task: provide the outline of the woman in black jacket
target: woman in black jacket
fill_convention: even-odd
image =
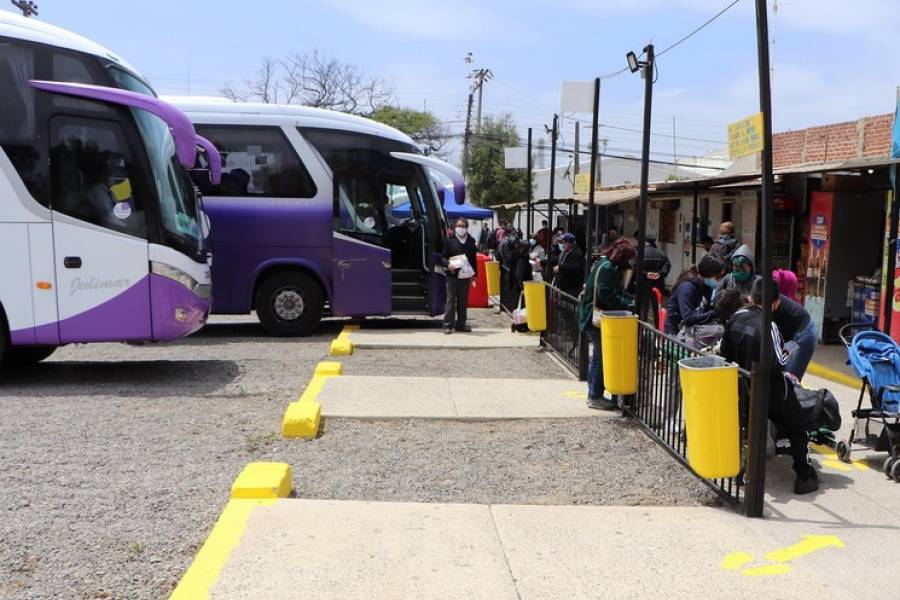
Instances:
[[[464,217],[456,220],[453,234],[449,237],[444,249],[443,256],[446,269],[446,308],[443,322],[446,334],[451,334],[455,331],[464,332],[471,332],[471,327],[466,324],[469,287],[477,280],[477,250],[474,240],[468,233],[468,221]]]
[[[664,331],[670,335],[678,334],[682,326],[688,327],[710,323],[716,319],[716,315],[712,305],[712,295],[725,269],[724,263],[710,255],[705,255],[697,267],[693,266],[681,273],[674,286],[668,303]]]

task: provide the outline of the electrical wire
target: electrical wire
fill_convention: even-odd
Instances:
[[[726,12],[743,0],[734,0],[731,2],[712,17],[705,22],[677,41],[664,49],[656,53],[657,58],[661,56],[680,45],[701,31],[720,17]]]

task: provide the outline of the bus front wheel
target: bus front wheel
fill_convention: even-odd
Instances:
[[[258,317],[264,330],[270,335],[282,337],[302,336],[311,333],[320,321],[324,302],[322,291],[317,282],[303,273],[291,272],[280,272],[267,277],[258,288],[255,305]]]
[[[50,356],[56,350],[57,346],[33,346],[31,347],[12,347],[7,349],[5,356],[3,360],[9,364],[17,364],[22,365],[35,364],[42,361]]]

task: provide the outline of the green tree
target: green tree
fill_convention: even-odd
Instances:
[[[504,147],[514,147],[519,145],[520,141],[511,115],[507,114],[497,118],[487,117],[483,120],[480,130],[472,136],[467,164],[467,177],[469,196],[475,204],[488,207],[498,204],[514,202],[522,202],[526,200],[527,176],[524,170],[509,170],[505,168]]]
[[[446,143],[448,134],[435,115],[429,112],[388,105],[376,109],[366,116],[374,120],[393,127],[407,134],[418,143],[427,146],[431,152],[440,155]]]

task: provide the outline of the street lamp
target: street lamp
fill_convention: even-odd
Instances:
[[[626,54],[626,58],[629,70],[633,73],[637,72],[641,66],[637,56],[632,50]]]
[[[646,319],[646,300],[645,295],[646,285],[643,267],[645,248],[648,201],[650,138],[652,106],[653,75],[655,56],[653,44],[648,44],[644,49],[643,53],[646,57],[645,61],[640,61],[634,52],[628,52],[626,56],[628,67],[632,73],[643,70],[642,75],[645,81],[643,133],[639,214],[639,220],[637,258],[635,268],[635,285],[638,313],[640,319]]]

